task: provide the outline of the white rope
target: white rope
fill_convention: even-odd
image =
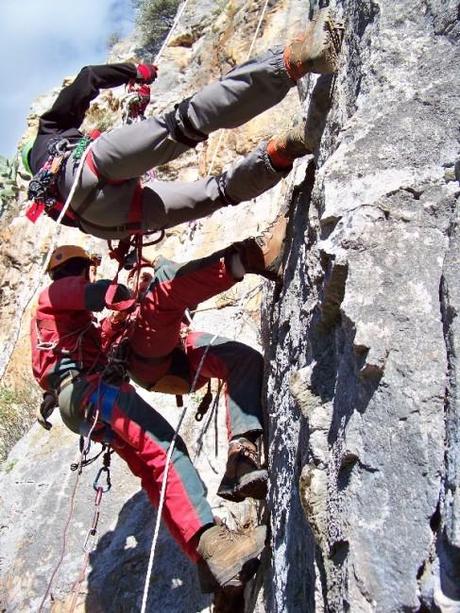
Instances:
[[[151,577],[156,546],[158,538],[165,498],[167,481],[170,462],[179,431],[188,409],[188,402],[182,412],[179,421],[168,449],[164,471],[162,481],[160,497],[157,513],[157,516],[146,575],[141,608],[141,613],[145,613],[146,608]],[[190,390],[191,395],[194,391],[205,359],[209,349],[219,335],[215,334],[206,348],[202,356],[199,364]]]
[[[153,63],[157,63],[164,50],[168,44],[177,25],[189,1],[190,0],[185,0],[177,12],[174,20],[170,30],[161,47],[155,58]]]
[[[250,47],[247,54],[246,59],[247,61],[251,55],[264,18],[269,1],[270,0],[266,0],[258,22],[255,33],[252,40]],[[223,144],[223,140],[228,138],[228,132],[222,132],[222,130],[215,148],[211,164],[208,171],[207,176],[211,176],[217,156],[222,144]]]
[[[167,479],[170,462],[179,430],[182,424],[189,406],[187,403],[183,410],[168,450],[162,482],[159,505],[158,504],[157,518],[150,553],[144,588],[141,610],[141,613],[145,613],[151,576],[153,568],[153,563],[156,545],[158,537],[165,497]],[[190,394],[194,392],[197,381],[205,358],[209,349],[219,335],[215,334],[206,348],[201,359],[191,387]],[[251,53],[267,8],[269,0],[266,0],[247,57],[249,57]],[[217,152],[219,150],[222,134],[217,145],[208,175],[211,173]]]

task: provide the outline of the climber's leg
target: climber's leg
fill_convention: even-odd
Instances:
[[[283,253],[286,233],[287,219],[282,211],[261,235],[234,244],[209,256],[183,264],[179,264],[160,256],[154,261],[155,278],[144,297],[136,326],[130,338],[130,345],[143,356],[161,357],[168,354],[176,347],[185,310],[229,289],[248,273],[257,274],[276,281],[281,281]]]
[[[141,484],[154,508],[158,508],[159,504],[161,487],[161,479],[153,478],[153,472],[163,471],[165,454],[162,448],[161,456],[155,459],[156,466],[152,471],[152,466],[146,463],[142,453],[130,445],[118,435],[114,435],[111,445],[120,457],[126,461],[132,473],[141,479]],[[171,498],[169,490],[168,495],[168,504],[164,506],[163,517],[169,531],[181,548],[192,560],[196,561],[199,557],[196,552],[196,541],[195,536],[206,525],[210,526],[214,523],[212,515],[208,514],[208,524],[203,523],[203,514],[201,520],[193,519],[192,524],[186,525],[189,520],[190,505],[186,504],[183,517],[176,504],[172,508],[170,504]],[[168,469],[168,481],[171,474],[173,482],[177,481],[176,474],[174,469],[170,474]],[[180,500],[177,496],[178,488],[175,484],[176,491],[175,502],[179,504]],[[177,450],[172,454],[177,456]],[[204,489],[201,485],[203,493],[204,499]],[[176,457],[174,461],[178,463]],[[168,482],[168,490],[170,486]]]
[[[329,9],[324,9],[317,12],[302,34],[284,48],[278,47],[269,50],[260,58],[251,60],[233,69],[222,79],[208,85],[178,107],[173,116],[177,132],[176,139],[180,140],[181,135],[190,140],[198,142],[217,129],[237,127],[281,101],[297,80],[309,72],[320,73],[332,73],[337,71],[338,58],[344,29],[340,23],[335,23]]]
[[[142,302],[137,324],[130,338],[130,343],[134,350],[142,355],[155,356],[163,356],[168,354],[177,346],[181,325],[183,321],[185,310],[194,307],[199,303],[228,289],[237,282],[226,264],[225,251],[219,251],[207,257],[201,258],[185,264],[180,264],[162,257],[157,258],[154,263],[155,269],[155,278]]]
[[[59,397],[59,405],[62,418],[65,424],[76,433],[89,430],[83,414],[83,407],[89,405],[94,411],[99,408],[99,418],[94,431],[94,439],[100,440],[104,423],[109,427],[109,438],[113,436],[113,444],[117,451],[127,462],[135,474],[141,477],[142,483],[154,505],[158,503],[168,448],[175,432],[167,421],[138,395],[130,385],[125,384],[120,387],[88,381],[83,375],[72,384],[64,388]],[[165,495],[164,510],[164,519],[171,533],[189,556],[196,560],[195,549],[197,543],[191,541],[204,527],[214,524],[213,514],[206,499],[206,491],[198,475],[191,462],[182,439],[178,438],[171,458]]]
[[[139,396],[129,384],[123,384],[120,388],[103,383],[89,396],[90,405],[100,410],[99,420],[108,425],[115,436],[115,449],[128,463],[134,473],[139,475],[152,503],[157,505],[162,483],[168,449],[174,436],[174,431],[167,421]],[[212,511],[207,501],[205,488],[190,460],[185,444],[179,436],[176,440],[169,466],[165,492],[163,514],[165,522],[173,535],[184,550],[191,557],[196,559],[195,550],[196,542],[191,540],[207,526],[214,524]]]
[[[255,198],[274,186],[289,173],[294,158],[309,152],[304,148],[290,157],[277,139],[271,139],[268,144],[263,142],[252,152],[237,162],[227,171],[217,176],[200,179],[191,183],[151,181],[143,186],[141,196],[141,227],[144,232],[171,227],[184,222],[203,218],[224,206],[233,205]],[[97,188],[97,179],[92,172],[85,168],[79,180],[79,188],[72,202],[72,208],[80,216],[82,228],[91,234],[105,238],[116,238],[130,233],[128,228],[125,232],[117,230],[127,224],[137,184],[136,180],[129,180],[120,185],[104,185],[101,190]],[[85,201],[90,196],[92,201],[90,206],[85,206]],[[279,163],[279,169],[274,166],[272,159]],[[282,160],[279,151],[284,155]]]
[[[335,24],[328,9],[322,9],[308,25],[303,35],[284,48],[280,46],[269,50],[258,58],[252,59],[235,68],[222,78],[204,87],[189,99],[182,101],[175,110],[163,116],[120,128],[101,136],[93,145],[94,157],[100,172],[106,177],[113,180],[126,179],[140,176],[153,167],[169,162],[187,149],[206,139],[209,134],[217,129],[237,127],[280,102],[299,78],[308,72],[329,73],[337,71],[337,58],[340,48],[343,29],[340,24]]]
[[[202,218],[227,205],[235,205],[243,201],[247,201],[258,196],[274,186],[287,175],[292,165],[278,170],[273,166],[268,155],[266,143],[262,142],[256,149],[241,160],[237,162],[227,171],[218,176],[204,178],[191,183],[153,181],[145,185],[142,193],[143,225],[144,231],[162,228],[168,228],[184,222]]]
[[[229,446],[226,470],[217,492],[222,498],[238,502],[248,497],[262,499],[266,498],[268,475],[267,469],[261,467],[259,462],[256,443],[262,433],[262,418],[261,395],[264,362],[261,354],[246,344],[220,337],[215,338],[210,333],[192,332],[186,336],[186,351],[190,366],[192,380],[200,367],[199,377],[218,378],[225,384],[225,392]]]
[[[179,104],[176,110],[166,115],[149,119],[141,123],[124,126],[100,136],[92,146],[95,161],[101,174],[112,180],[126,179],[140,176],[151,168],[171,161],[187,149],[205,139],[210,132],[219,128],[238,126],[280,101],[295,84],[284,69],[283,48],[267,51],[263,57],[252,60],[234,69],[219,81],[205,87],[189,99]]]
[[[242,585],[256,570],[255,558],[259,555],[264,547],[266,528],[261,526],[244,533],[231,533],[225,526],[215,526],[215,520],[207,500],[204,486],[192,464],[182,439],[177,436],[170,460],[166,484],[163,511],[163,518],[172,535],[184,551],[191,559],[200,563],[200,579],[203,591],[211,591],[223,587],[231,581],[233,585]],[[82,426],[89,427],[82,414],[82,406],[89,405],[100,411],[93,438],[98,441],[106,440],[127,463],[133,473],[141,478],[142,485],[154,506],[158,507],[168,451],[175,432],[161,415],[139,397],[130,385],[124,384],[120,388],[103,383],[96,387],[83,376],[60,392],[59,401],[61,414],[74,431],[78,420]],[[246,576],[240,575],[246,563],[251,567]]]
[[[225,384],[228,438],[253,433],[257,436],[262,433],[262,420],[261,397],[263,370],[263,357],[259,352],[243,343],[222,337],[215,338],[212,334],[201,332],[191,332],[187,335],[185,343],[187,356],[191,367],[191,374],[192,378],[200,365],[203,355],[205,355],[200,372],[200,376],[208,378],[216,378],[222,380]]]

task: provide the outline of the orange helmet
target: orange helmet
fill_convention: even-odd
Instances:
[[[92,262],[92,258],[82,247],[74,245],[61,245],[54,250],[51,256],[50,261],[47,268],[48,273],[60,266],[65,262],[73,258],[78,258],[87,260],[90,265]]]

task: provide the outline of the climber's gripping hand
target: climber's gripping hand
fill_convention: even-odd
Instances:
[[[137,64],[137,73],[136,82],[141,83],[151,84],[157,77],[158,71],[158,67],[153,64]]]
[[[52,392],[45,392],[43,395],[43,399],[37,412],[36,417],[41,426],[47,430],[49,430],[52,428],[52,424],[48,420],[54,410],[58,405],[57,399],[56,395]]]

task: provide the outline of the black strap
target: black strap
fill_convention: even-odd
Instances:
[[[196,129],[191,123],[188,117],[188,109],[191,98],[187,98],[177,105],[175,105],[174,110],[164,115],[165,123],[172,138],[177,142],[179,142],[193,148],[197,146],[197,144],[208,139],[208,135]],[[180,128],[177,122],[177,116],[179,116],[185,129],[187,134]]]

